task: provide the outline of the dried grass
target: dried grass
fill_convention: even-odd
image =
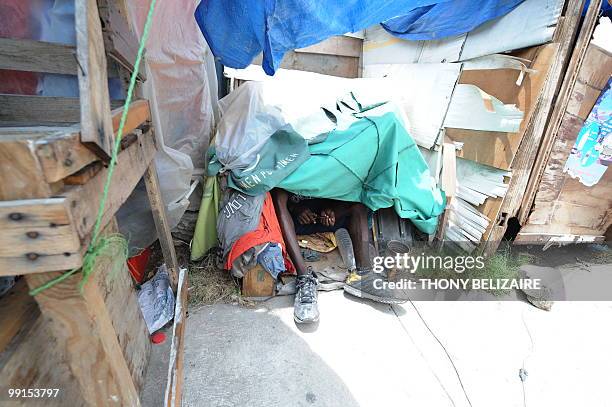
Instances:
[[[217,265],[218,257],[213,251],[202,260],[198,262],[189,264],[189,302],[190,306],[197,306],[209,304],[224,303],[235,303],[240,302],[239,288],[238,284],[232,277],[228,271],[220,269]]]

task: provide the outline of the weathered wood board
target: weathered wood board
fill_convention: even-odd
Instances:
[[[575,83],[570,89],[564,111],[551,148],[546,165],[539,182],[533,206],[526,222],[516,239],[517,243],[545,242],[552,237],[558,240],[566,239],[570,241],[580,238],[587,241],[597,238],[601,240],[612,223],[612,172],[607,170],[597,184],[588,187],[564,172],[565,164],[576,141],[578,134],[612,72],[612,55],[596,46],[589,46],[577,73]]]
[[[29,295],[25,280],[21,279],[8,296],[0,298],[0,320],[3,328],[0,337],[0,392],[8,388],[60,388],[60,396],[56,399],[45,399],[44,406],[79,406],[86,405],[85,399],[81,395],[75,373],[68,364],[67,348],[71,345],[57,338],[51,326],[55,322],[41,313],[35,299]],[[128,269],[123,263],[119,269],[112,272],[108,261],[102,261],[96,265],[93,281],[99,288],[99,292],[111,321],[120,348],[136,390],[141,389],[151,347],[147,330],[139,308],[135,290]],[[113,222],[103,233],[110,233],[116,230],[116,226]],[[27,399],[23,404],[17,402],[13,405],[31,405]],[[83,357],[86,358],[88,350],[83,350]],[[113,405],[112,401],[100,405]]]
[[[107,65],[98,7],[96,0],[75,0],[75,15],[77,50],[77,57],[80,68],[78,72],[80,105],[81,141],[88,144],[101,158],[106,159],[110,158],[114,142],[107,74]]]

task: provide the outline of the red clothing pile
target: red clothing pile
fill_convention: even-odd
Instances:
[[[259,224],[257,228],[251,232],[247,233],[237,240],[229,251],[225,266],[227,270],[231,269],[234,261],[249,249],[262,243],[274,242],[280,244],[282,249],[285,266],[288,273],[295,273],[295,268],[287,255],[286,248],[282,233],[275,211],[271,195],[267,191],[263,206]]]

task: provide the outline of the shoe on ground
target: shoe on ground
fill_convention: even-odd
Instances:
[[[311,271],[307,274],[298,276],[296,280],[296,287],[297,291],[295,296],[294,305],[294,318],[295,322],[300,324],[313,323],[319,320],[318,300],[317,289],[317,279],[314,273]]]
[[[357,297],[371,300],[376,302],[390,304],[398,304],[408,302],[408,295],[404,290],[398,289],[391,289],[382,283],[388,281],[383,274],[375,273],[371,268],[353,271],[349,274],[344,286],[344,291],[348,294]]]

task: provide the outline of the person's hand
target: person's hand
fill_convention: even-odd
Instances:
[[[334,226],[335,222],[335,214],[333,210],[331,209],[324,209],[323,211],[322,209],[320,216],[321,222],[324,226],[328,226],[329,227]]]
[[[304,208],[299,212],[298,219],[299,223],[303,225],[312,224],[316,223],[317,217],[317,215],[308,208]]]

